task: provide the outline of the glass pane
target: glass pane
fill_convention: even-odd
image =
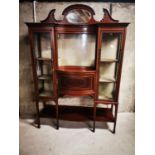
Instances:
[[[99,88],[99,94],[98,98],[101,100],[113,100],[114,98],[114,94],[115,84],[113,83],[100,83]]]
[[[39,87],[39,96],[44,96],[44,97],[48,96],[52,96],[53,94],[53,85],[51,80],[47,81],[46,80],[44,81],[40,81],[42,80],[38,81]]]
[[[116,65],[116,63],[102,63],[100,64],[99,77],[100,81],[107,80],[115,81],[116,79],[115,71]]]
[[[106,59],[111,59],[109,60],[113,59],[116,60],[114,59],[118,59],[119,42],[120,37],[120,33],[104,33],[102,34],[102,38],[101,53],[101,62],[102,60],[104,61]]]
[[[52,66],[50,62],[38,61],[37,62],[37,69],[36,67],[37,71],[37,75],[39,76],[44,75],[51,75],[52,73]]]
[[[52,53],[51,48],[51,44],[50,33],[48,32],[35,32],[34,35],[34,54],[36,58],[47,58],[51,59],[51,51]]]
[[[52,96],[53,94],[53,86],[52,71],[53,70],[52,67],[51,62],[39,61],[37,61],[37,64],[36,68],[37,72],[38,84],[39,92],[39,96]]]
[[[77,24],[80,23],[78,24],[82,23],[86,23],[91,19],[91,15],[90,12],[86,11],[88,10],[78,9],[73,9],[75,10],[71,10],[67,15],[66,18],[69,23],[75,23]]]
[[[96,38],[95,34],[58,34],[58,62],[59,66],[94,66],[95,62],[95,48]]]
[[[119,59],[119,53],[120,33],[102,33],[101,53],[100,63],[99,74],[99,92],[98,99],[103,100],[114,100],[115,95],[115,91],[116,83],[115,83],[117,79],[117,71],[118,67],[117,67]]]

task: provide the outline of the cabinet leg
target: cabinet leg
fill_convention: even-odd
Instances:
[[[36,101],[36,105],[37,117],[37,124],[38,126],[36,127],[40,128],[40,122],[39,109],[39,101]]]
[[[115,133],[116,132],[116,128],[117,118],[118,106],[119,105],[115,105],[115,120],[112,133]]]
[[[95,132],[95,127],[96,115],[96,103],[94,103],[94,107],[93,116],[93,132]]]
[[[59,129],[59,114],[58,103],[58,99],[56,102],[56,128]]]
[[[114,122],[113,130],[112,133],[115,134],[116,126],[116,122]]]

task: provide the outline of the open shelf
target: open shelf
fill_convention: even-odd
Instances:
[[[107,63],[118,62],[118,59],[115,59],[105,58],[101,60],[100,59],[100,63]]]
[[[93,120],[93,107],[75,106],[73,106],[59,105],[59,118],[60,120],[77,121],[86,121]],[[97,106],[96,111],[96,121],[105,121],[114,122],[114,118],[112,112],[112,110],[108,108],[98,108]],[[49,117],[56,118],[56,109],[55,105],[48,105],[41,111],[40,112],[40,116],[43,117]]]
[[[41,75],[37,77],[39,78],[37,79],[42,80],[50,80],[52,78],[51,75]]]
[[[99,79],[99,83],[100,82],[113,83],[117,81],[113,78],[102,77]]]

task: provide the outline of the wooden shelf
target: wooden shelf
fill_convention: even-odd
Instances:
[[[113,98],[103,95],[101,96],[100,94],[98,97],[99,100],[111,100],[109,101],[113,100]]]
[[[59,113],[59,118],[60,120],[77,121],[86,121],[93,120],[93,107],[75,106],[73,106],[59,105],[59,109],[58,107]],[[97,107],[96,110],[96,121],[105,121],[114,122],[114,118],[111,109],[107,108],[101,108]],[[49,117],[56,118],[56,114],[55,109],[56,111],[55,105],[48,105],[41,111],[40,112],[40,116],[43,117]]]
[[[49,80],[53,77],[50,75],[41,75],[37,77],[39,78],[37,79],[42,80]]]
[[[106,58],[101,60],[100,59],[100,63],[107,63],[118,62],[118,59],[112,59]]]
[[[111,78],[103,77],[99,79],[99,82],[111,83],[115,83],[117,81],[113,78]]]
[[[52,97],[53,96],[53,92],[51,91],[43,91],[39,93],[39,96],[42,97]]]
[[[40,58],[36,58],[36,60],[41,61],[53,61],[49,58],[44,58],[38,57]]]
[[[58,70],[56,71],[60,72],[73,73],[78,73],[81,72],[79,73],[86,72],[94,73],[97,71],[92,67],[86,67],[72,66],[59,66]]]

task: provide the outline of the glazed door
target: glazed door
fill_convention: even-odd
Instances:
[[[53,86],[54,80],[54,71],[53,56],[54,58],[53,51],[53,39],[52,37],[54,36],[52,31],[34,31],[30,32],[31,43],[32,47],[31,50],[33,66],[33,71],[35,86],[35,90],[37,97],[44,99],[45,98],[52,98],[55,96],[54,93],[54,85]]]
[[[118,96],[120,81],[121,71],[122,65],[123,51],[124,45],[125,33],[124,29],[122,30],[113,30],[109,29],[99,28],[98,35],[98,53],[97,72],[98,74],[97,79],[97,94],[96,99],[100,101],[110,101],[117,102],[118,100]]]

